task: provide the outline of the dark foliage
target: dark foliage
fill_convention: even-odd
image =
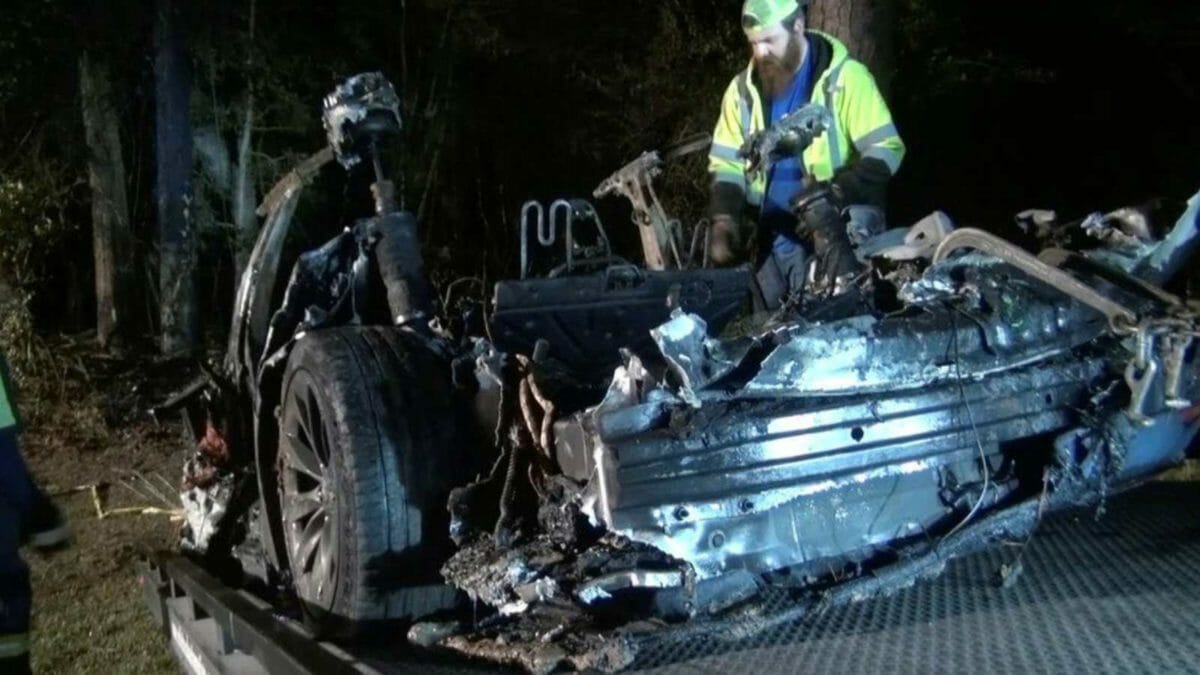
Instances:
[[[407,208],[420,212],[427,259],[438,283],[469,274],[490,281],[516,273],[517,211],[524,200],[587,195],[604,176],[639,153],[711,128],[723,87],[748,58],[736,20],[740,0],[584,0],[558,4],[540,0],[409,0],[312,6],[277,1],[190,3],[193,126],[212,130],[233,156],[248,90],[253,90],[256,116],[253,146],[258,196],[299,157],[320,147],[319,101],[339,77],[380,68],[404,91],[405,136],[393,153]],[[901,225],[939,207],[961,222],[999,229],[1020,209],[1037,206],[1072,215],[1160,197],[1184,199],[1197,188],[1200,128],[1192,122],[1200,78],[1200,11],[1185,3],[1112,0],[1082,4],[938,0],[900,0],[890,103],[910,153],[890,193],[890,219]],[[109,0],[80,9],[45,1],[21,0],[6,7],[0,30],[0,182],[53,174],[40,189],[63,206],[50,215],[62,232],[30,250],[39,258],[34,310],[44,329],[73,331],[88,328],[91,260],[85,190],[70,189],[84,172],[75,65],[81,48],[97,49],[109,61],[122,109],[138,279],[153,290],[155,231],[152,196],[154,92],[147,4]],[[210,333],[222,332],[232,298],[231,205],[213,197],[201,262],[200,298]],[[303,212],[314,239],[370,209],[364,181],[334,175],[318,183],[321,192]],[[702,157],[694,157],[669,169],[662,190],[672,210],[689,222],[701,216],[707,184]],[[623,246],[636,246],[623,203],[603,203],[600,212]],[[154,328],[153,298],[145,297],[142,330]]]

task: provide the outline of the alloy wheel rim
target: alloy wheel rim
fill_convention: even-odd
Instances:
[[[284,533],[297,593],[305,601],[325,609],[331,608],[337,583],[337,497],[329,469],[332,447],[328,416],[323,409],[313,380],[302,371],[296,373],[289,388],[287,405],[283,423],[283,440],[281,451],[281,508]]]

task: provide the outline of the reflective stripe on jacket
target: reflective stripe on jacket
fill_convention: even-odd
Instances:
[[[16,411],[11,399],[10,387],[8,379],[7,366],[2,356],[0,356],[0,432],[17,426],[17,420]]]
[[[15,634],[0,634],[0,659],[12,659],[26,654],[29,650],[29,637],[28,633],[19,633]]]
[[[904,156],[905,147],[893,123],[890,112],[871,74],[864,65],[850,58],[845,45],[831,36],[815,31],[807,31],[812,40],[825,40],[832,48],[832,59],[816,80],[811,102],[823,105],[833,113],[834,127],[815,140],[801,155],[807,174],[821,181],[831,180],[835,171],[856,157],[880,159],[895,175]],[[709,156],[709,169],[718,183],[727,183],[744,190],[747,204],[761,206],[766,186],[764,171],[747,186],[746,161],[736,155],[749,136],[764,129],[764,105],[753,76],[754,68],[752,61],[747,69],[734,77],[724,94]]]

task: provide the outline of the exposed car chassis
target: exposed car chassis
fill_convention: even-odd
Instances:
[[[723,615],[751,611],[766,589],[785,587],[798,594],[794,610],[886,592],[941,569],[948,558],[997,543],[1028,541],[1047,509],[1096,503],[1182,460],[1200,420],[1194,354],[1200,311],[1161,289],[1181,268],[1196,245],[1200,194],[1162,237],[1122,212],[1060,225],[1041,218],[1039,256],[977,229],[954,230],[940,217],[879,235],[858,248],[869,269],[847,294],[801,296],[778,312],[747,316],[750,270],[688,268],[697,257],[649,187],[659,159],[649,152],[601,186],[631,199],[651,270],[615,259],[598,218],[585,200],[562,201],[524,229],[544,242],[565,235],[568,263],[550,276],[501,282],[494,291],[486,332],[443,328],[468,323],[435,316],[410,215],[396,212],[377,162],[376,214],[300,258],[284,288],[282,252],[306,179],[335,156],[349,167],[387,125],[390,87],[366,76],[350,81],[326,102],[331,145],[282,181],[263,204],[264,227],[240,287],[226,364],[157,410],[182,409],[199,449],[185,472],[186,549],[227,573],[294,597],[314,623],[355,627],[375,619],[407,619],[454,605],[431,571],[495,611],[484,620],[415,624],[410,639],[546,671],[562,664],[615,670],[631,662],[637,632],[685,621],[676,631],[713,630]],[[354,377],[320,371],[340,363],[357,363]],[[587,247],[575,227],[596,227],[596,246]],[[370,429],[356,416],[355,407],[371,408]]]

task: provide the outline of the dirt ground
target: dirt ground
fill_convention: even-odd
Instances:
[[[96,495],[105,511],[125,507],[175,508],[183,449],[181,428],[174,424],[157,427],[145,412],[156,398],[181,384],[188,368],[142,361],[108,359],[69,345],[62,351],[72,354],[65,367],[47,381],[23,388],[20,406],[28,424],[21,443],[36,478],[67,513],[72,530],[73,547],[45,558],[27,551],[34,593],[33,666],[37,673],[178,673],[162,634],[152,623],[136,581],[134,563],[140,556],[173,546],[178,525],[167,515],[110,515],[100,519],[90,486],[99,485]],[[156,373],[158,382],[145,375]]]

